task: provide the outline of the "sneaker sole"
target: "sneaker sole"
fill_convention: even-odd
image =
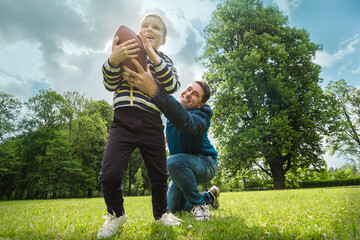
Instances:
[[[212,188],[211,187],[209,191],[211,191],[217,199],[220,195],[220,189],[218,187],[214,186]],[[215,191],[212,191],[213,188]]]

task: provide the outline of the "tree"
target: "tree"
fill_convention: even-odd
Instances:
[[[15,130],[15,121],[18,114],[22,105],[20,101],[13,96],[14,95],[3,93],[5,92],[0,92],[0,141],[2,141],[5,135],[6,134],[11,132]]]
[[[354,158],[360,161],[360,93],[360,89],[356,89],[356,88],[347,84],[342,78],[341,80],[334,82],[330,82],[326,88],[326,92],[332,99],[331,111],[332,115],[331,114],[332,121],[330,122],[328,138],[326,139],[332,154],[339,152],[350,159]]]
[[[91,101],[90,100],[88,109],[89,113],[90,114],[99,113],[102,118],[105,122],[107,127],[109,128],[113,120],[113,112],[114,110],[112,106],[104,100],[99,100],[97,101]]]
[[[87,197],[92,197],[93,190],[100,190],[100,185],[97,179],[100,171],[100,165],[108,134],[108,130],[112,117],[112,106],[104,101],[97,101],[89,100],[76,92],[67,92],[61,95],[50,89],[40,90],[38,94],[30,99],[25,103],[24,116],[21,120],[21,124],[18,132],[0,142],[0,199],[4,197],[11,199],[28,199],[54,197],[75,197],[82,196],[87,193]],[[1,107],[2,114],[1,123],[8,121],[18,121],[22,116],[16,115],[17,106],[22,106],[16,101],[10,101],[11,95],[1,93],[3,101]]]
[[[147,175],[147,171],[139,148],[135,148],[130,157],[127,169],[123,179],[123,186],[125,190],[127,187],[127,191],[124,193],[129,196],[133,195],[132,192],[132,188],[133,186],[137,187],[137,180],[139,177],[139,170],[140,172],[143,180],[142,181],[142,186],[141,184],[142,190],[141,195],[144,195],[145,190],[150,189],[150,186],[149,181]]]
[[[212,90],[212,102],[214,111],[213,124],[213,131],[218,144],[219,153],[222,166],[233,174],[237,174],[241,169],[255,165],[261,169],[273,179],[275,189],[285,189],[285,175],[291,168],[306,167],[311,165],[315,168],[321,168],[323,162],[320,157],[322,153],[321,144],[321,133],[325,118],[323,114],[325,107],[324,95],[319,83],[320,66],[316,65],[312,60],[320,46],[311,42],[309,35],[304,29],[291,28],[287,24],[287,20],[277,8],[270,6],[264,7],[260,0],[228,0],[214,11],[210,24],[205,28],[206,48],[201,58],[208,70],[203,77],[209,84]]]
[[[63,97],[50,89],[46,90],[40,90],[38,94],[28,100],[25,104],[27,108],[27,113],[21,121],[20,128],[21,126],[22,133],[19,137],[21,144],[21,148],[17,150],[17,156],[22,160],[15,180],[14,195],[14,199],[23,199],[23,197],[26,192],[31,195],[34,194],[35,196],[40,193],[39,189],[35,189],[34,185],[38,184],[41,176],[40,170],[45,162],[45,156],[53,138],[54,138],[59,127],[63,121],[63,117],[59,109],[63,101]]]
[[[14,182],[21,165],[21,158],[19,155],[19,151],[21,148],[21,140],[11,137],[0,143],[0,200],[5,195],[9,200],[11,197],[12,191],[15,185]]]
[[[142,170],[143,169],[139,168],[138,169],[134,177],[135,177],[135,188],[136,192],[143,186],[143,182],[144,182],[142,175]]]
[[[92,197],[92,192],[100,185],[97,179],[100,172],[100,165],[103,154],[105,147],[107,136],[108,136],[107,127],[103,120],[99,114],[93,113],[95,114],[83,114],[77,119],[73,122],[73,133],[71,139],[71,146],[72,150],[73,158],[80,159],[82,163],[83,178],[81,181],[83,189],[87,190],[88,194],[88,197]]]
[[[37,95],[29,99],[27,103],[25,103],[29,111],[25,121],[28,125],[29,129],[27,130],[51,129],[51,128],[64,122],[65,119],[61,110],[61,106],[64,105],[65,100],[61,95],[50,89],[40,90]]]
[[[66,130],[59,130],[55,132],[54,137],[50,141],[46,154],[43,156],[38,156],[39,162],[43,163],[39,168],[39,180],[36,185],[38,189],[40,189],[44,192],[52,192],[52,198],[60,197],[69,191],[71,196],[75,196],[76,198],[78,192],[81,188],[80,184],[85,174],[82,168],[82,164],[80,159],[72,155],[69,141],[67,135],[70,133]]]

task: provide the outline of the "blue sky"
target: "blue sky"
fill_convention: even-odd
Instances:
[[[106,91],[102,85],[101,66],[110,54],[112,37],[119,25],[127,25],[137,32],[142,15],[151,11],[160,14],[164,19],[168,28],[167,44],[159,49],[172,58],[178,71],[183,88],[193,80],[200,79],[206,69],[194,59],[202,53],[204,45],[202,30],[208,24],[215,7],[224,0],[184,0],[180,1],[164,0],[106,0],[102,1],[90,0],[67,0],[59,1],[37,0],[0,0],[0,90],[14,95],[21,101],[25,101],[36,94],[42,88],[51,88],[59,93],[67,91],[77,91],[94,100],[104,99],[111,104],[112,94]],[[323,80],[322,88],[330,82],[344,78],[351,85],[360,87],[360,0],[264,0],[264,5],[276,5],[289,19],[290,26],[307,30],[312,41],[323,46],[323,50],[317,52],[315,62],[322,66],[322,72],[320,76]],[[325,156],[328,166],[339,167],[345,162],[343,158]]]
[[[317,53],[317,57],[316,62],[322,66],[322,72],[320,76],[324,79],[323,86],[326,86],[330,80],[335,81],[343,78],[351,85],[356,86],[360,86],[360,1],[352,0],[313,0],[292,1],[299,2],[298,6],[291,9],[289,20],[290,26],[298,28],[304,28],[310,33],[310,37],[312,41],[323,46],[323,50]],[[276,1],[279,2],[286,2],[284,1]]]

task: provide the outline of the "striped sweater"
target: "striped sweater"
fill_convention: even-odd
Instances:
[[[125,79],[121,76],[123,70],[119,67],[111,67],[108,59],[103,65],[102,69],[103,77],[103,81],[105,88],[109,91],[114,92],[113,99],[113,105],[114,109],[127,106],[136,107],[150,112],[157,115],[161,115],[161,112],[154,104],[151,99],[147,94],[143,93],[135,87],[130,86]],[[155,66],[151,65],[150,68],[152,74],[154,78],[158,80],[163,88],[170,94],[172,94],[179,90],[180,86],[176,70],[173,66],[173,63],[171,59],[163,53],[159,51],[155,52],[160,56],[161,60],[159,64]]]

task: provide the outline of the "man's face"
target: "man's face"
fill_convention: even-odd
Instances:
[[[162,24],[160,20],[153,17],[146,17],[142,22],[140,28],[140,32],[146,37],[153,48],[153,49],[157,50],[161,45],[165,44],[165,40],[163,36],[164,34]]]
[[[201,103],[201,100],[204,94],[204,92],[202,88],[198,83],[194,82],[193,82],[181,93],[179,101],[187,110],[201,108],[204,106],[204,103]]]

